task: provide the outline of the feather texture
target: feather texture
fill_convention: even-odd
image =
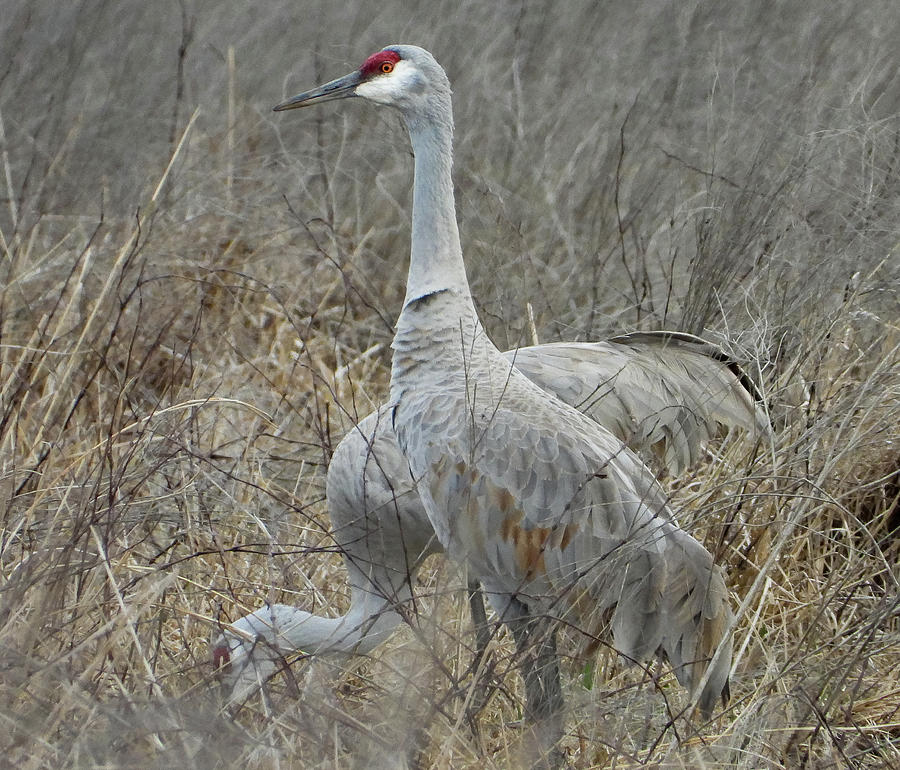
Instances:
[[[681,670],[679,678],[696,688],[710,658],[687,657],[716,648],[731,620],[724,580],[708,551],[675,525],[665,495],[644,463],[613,433],[529,380],[519,369],[491,347],[477,322],[444,324],[441,315],[453,313],[456,298],[447,293],[429,301],[426,318],[408,317],[424,310],[407,307],[395,340],[394,425],[436,535],[453,559],[466,563],[490,592],[516,597],[534,615],[552,615],[580,629],[591,640],[611,634],[614,646],[626,659],[643,660],[661,648]],[[698,698],[703,705],[712,704],[727,682],[727,652]],[[638,432],[646,440],[653,431]],[[415,388],[403,384],[415,378]]]
[[[321,618],[331,624],[328,639],[315,641],[309,613],[282,604],[264,608],[235,622],[212,646],[231,661],[225,678],[232,697],[239,700],[275,671],[280,657],[298,652],[363,653],[383,641],[403,620],[395,608],[411,600],[411,584],[424,558],[442,550],[416,490],[391,422],[391,410],[385,407],[366,417],[339,442],[328,468],[326,493],[334,540],[346,563],[352,595],[353,622],[340,623],[343,618]],[[505,352],[505,357],[544,390],[586,413],[633,449],[651,453],[661,440],[664,457],[680,456],[666,450],[676,432],[664,428],[683,404],[712,400],[717,406],[702,411],[711,421],[691,435],[690,456],[698,458],[703,439],[723,426],[751,432],[769,431],[755,391],[738,367],[713,345],[697,338],[673,342],[673,333],[650,333],[591,343],[550,343]],[[674,591],[666,603],[672,608],[670,627],[682,629],[663,644],[680,680],[688,687],[690,679],[683,661],[693,661],[696,649],[709,656],[690,631],[702,607],[691,596],[677,597]],[[530,534],[517,523],[507,523],[504,539],[523,559],[527,548],[542,533]],[[537,450],[543,460],[553,462],[559,457],[558,444],[542,436]],[[577,531],[571,525],[552,535],[565,551]],[[510,455],[491,449],[491,461],[504,472]],[[661,432],[634,430],[634,426],[652,419]],[[671,579],[671,585],[691,585],[686,575]],[[679,376],[676,364],[697,373],[688,378]],[[492,565],[499,570],[501,559],[499,547]],[[363,622],[377,616],[378,627]],[[586,597],[573,594],[573,601],[585,601]]]

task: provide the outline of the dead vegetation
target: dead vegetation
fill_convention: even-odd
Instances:
[[[521,695],[510,644],[500,635],[473,687],[470,626],[457,572],[437,559],[423,575],[409,626],[370,659],[341,668],[329,661],[300,662],[235,716],[223,713],[211,675],[208,640],[216,625],[275,600],[325,613],[344,608],[348,599],[323,504],[323,476],[331,451],[352,421],[380,404],[387,390],[392,322],[403,294],[411,164],[396,120],[362,109],[271,118],[267,109],[285,94],[340,74],[376,47],[402,39],[434,50],[455,82],[460,225],[474,289],[484,319],[500,347],[529,342],[527,302],[541,339],[590,339],[636,328],[685,328],[720,341],[748,366],[769,399],[777,440],[752,452],[731,438],[711,449],[710,463],[671,483],[682,517],[720,555],[740,609],[732,700],[708,725],[679,717],[684,700],[664,666],[626,670],[609,653],[564,662],[569,715],[565,747],[572,767],[900,768],[898,532],[900,517],[900,83],[893,60],[900,13],[889,3],[833,3],[826,14],[766,3],[744,7],[576,4],[563,15],[556,4],[461,5],[408,18],[396,2],[348,11],[326,4],[239,9],[188,1],[169,19],[136,4],[97,2],[61,9],[50,3],[13,3],[0,48],[15,53],[0,76],[0,648],[0,748],[11,766],[389,767],[402,756],[424,768],[517,767]],[[492,695],[473,717],[483,684]]]

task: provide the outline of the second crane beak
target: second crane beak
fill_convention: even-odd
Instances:
[[[362,75],[358,70],[349,74],[302,93],[274,107],[274,111],[282,111],[344,98],[356,96],[355,89],[362,81]]]

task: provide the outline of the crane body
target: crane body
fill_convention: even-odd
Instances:
[[[325,618],[285,604],[270,604],[229,624],[213,643],[214,662],[226,684],[230,700],[240,703],[294,654],[367,654],[390,636],[403,621],[400,610],[411,601],[416,572],[427,557],[442,550],[421,501],[391,423],[389,408],[384,407],[361,420],[338,444],[328,468],[326,494],[333,541],[343,556],[352,598],[347,614]],[[670,473],[679,473],[700,462],[706,442],[724,428],[737,428],[758,437],[769,432],[766,417],[760,406],[762,397],[738,365],[716,346],[697,337],[677,332],[633,333],[594,343],[548,343],[505,352],[505,357],[538,386],[580,410],[648,458],[655,451]]]

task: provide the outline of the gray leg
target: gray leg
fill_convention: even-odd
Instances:
[[[478,669],[485,654],[492,635],[487,619],[483,596],[478,580],[470,580],[468,584],[468,596],[471,616],[475,632],[476,640],[475,657],[472,666],[473,671]]]
[[[556,645],[556,635],[555,622],[550,618],[529,616],[527,607],[516,599],[512,599],[504,619],[514,636],[520,657],[526,695],[526,718],[533,726],[541,756],[536,763],[535,767],[557,767],[564,762],[563,755],[554,747],[562,736],[563,716],[563,702]]]
[[[480,672],[493,631],[493,626],[488,624],[484,602],[484,596],[478,580],[470,580],[467,589],[471,617],[475,633],[475,653],[470,668],[473,678],[478,678],[480,673],[483,678],[489,679],[490,672]],[[470,728],[474,735],[478,735],[477,715],[481,712],[490,697],[492,690],[486,682],[480,682],[476,681],[472,699],[469,703],[466,716]]]

